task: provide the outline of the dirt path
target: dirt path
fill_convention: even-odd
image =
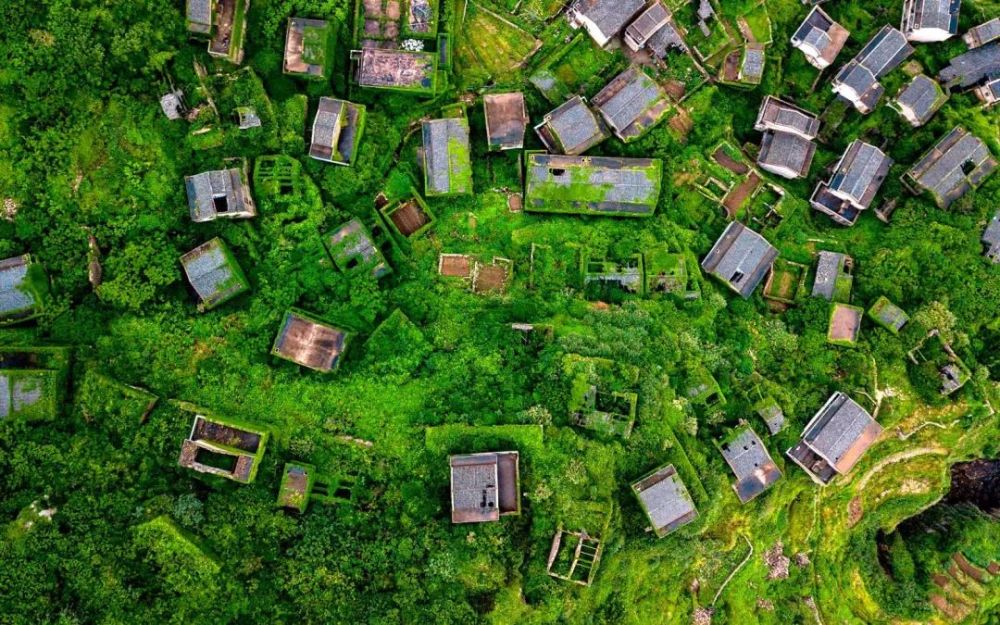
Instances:
[[[739,571],[747,564],[754,553],[754,549],[752,544],[748,538],[743,534],[744,541],[745,540],[750,548],[749,552],[745,558],[730,574],[719,589],[713,599],[710,605],[714,606],[728,584]]]
[[[946,449],[938,447],[923,447],[904,451],[889,455],[881,460],[868,471],[855,486],[855,491],[863,491],[869,480],[876,474],[888,465],[900,462],[909,459],[925,455],[947,455],[948,451]]]

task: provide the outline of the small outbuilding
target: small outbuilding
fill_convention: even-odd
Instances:
[[[610,133],[582,96],[577,95],[544,116],[542,120],[534,129],[550,153],[571,155],[579,155],[607,139]]]
[[[998,209],[983,232],[981,240],[985,248],[984,255],[994,263],[1000,264],[1000,209]]]
[[[322,372],[334,371],[339,365],[341,356],[345,349],[351,333],[319,320],[300,310],[292,309],[286,313],[272,349],[272,354],[305,367]]]
[[[238,482],[248,484],[254,482],[269,434],[265,430],[228,420],[197,414],[194,419],[189,437],[183,442],[179,462],[180,466],[192,469],[198,472],[221,476]]]
[[[835,476],[849,473],[882,432],[882,428],[867,411],[844,393],[835,392],[806,426],[799,442],[787,451],[787,455],[807,472],[814,481],[821,485],[827,485]]]
[[[838,302],[833,305],[830,315],[827,340],[831,344],[847,346],[854,346],[857,342],[865,309]]]
[[[657,537],[662,538],[683,526],[692,522],[699,516],[692,498],[673,465],[667,464],[656,469],[632,484],[631,488],[648,518]]]
[[[208,222],[220,218],[250,218],[256,216],[256,210],[247,179],[244,167],[209,171],[192,176],[185,177],[185,182],[191,219],[195,222]]]
[[[364,126],[366,113],[365,106],[334,98],[321,97],[318,106],[312,127],[309,154],[312,158],[331,163],[348,166],[354,163]]]
[[[905,326],[910,317],[901,309],[884,296],[880,296],[868,310],[868,316],[878,324],[885,328],[894,334],[898,334],[901,329]]]
[[[369,231],[359,220],[355,218],[343,224],[324,237],[327,249],[337,269],[343,273],[348,273],[358,270],[368,269],[375,278],[380,278],[388,274],[392,271],[382,252],[373,239]]]
[[[180,260],[188,280],[198,297],[200,310],[209,310],[249,290],[249,283],[235,258],[223,240],[217,237],[200,245],[182,256]]]
[[[731,438],[720,446],[721,453],[736,477],[736,482],[732,485],[741,503],[747,503],[772,486],[782,475],[764,444],[751,427],[745,426],[738,429]]]
[[[472,523],[498,521],[500,516],[521,514],[520,496],[519,457],[518,451],[503,451],[450,456],[451,487],[451,523]]]
[[[491,151],[498,151],[516,149],[523,149],[524,139],[528,119],[523,92],[511,92],[508,93],[487,94],[483,96],[484,108],[488,146]]]
[[[713,275],[743,297],[748,298],[759,284],[764,280],[778,254],[777,250],[764,237],[736,221],[729,224],[701,263],[702,269]]]
[[[845,254],[822,250],[818,252],[816,272],[812,292],[812,297],[821,297],[829,301],[848,303],[853,286],[853,275],[849,272],[853,266],[853,259]]]

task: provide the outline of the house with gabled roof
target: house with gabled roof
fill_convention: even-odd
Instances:
[[[853,277],[850,272],[853,265],[853,259],[845,254],[828,251],[819,251],[815,276],[812,292],[812,297],[821,297],[827,300],[846,303],[849,301],[853,285]]]
[[[326,248],[338,270],[345,274],[358,270],[368,270],[374,278],[380,278],[392,272],[392,270],[368,229],[358,219],[354,218],[338,227],[324,237]]]
[[[484,112],[485,116],[487,139],[490,150],[507,150],[523,148],[525,132],[528,120],[523,93],[518,92],[487,94],[483,96]]]
[[[914,52],[914,48],[907,42],[905,37],[899,30],[887,25],[878,32],[850,62],[841,68],[832,82],[832,88],[835,93],[852,104],[860,113],[867,114],[874,110],[885,90],[878,80],[897,67]]]
[[[577,95],[544,116],[542,120],[534,129],[548,150],[553,153],[572,155],[580,155],[608,138],[610,134],[604,124],[588,105],[583,97]]]
[[[838,475],[847,475],[882,432],[882,428],[867,411],[844,393],[836,391],[808,423],[799,442],[787,451],[787,455],[820,485],[827,485]]]
[[[820,124],[818,117],[802,108],[773,96],[767,95],[763,101],[754,125],[755,129],[761,132],[773,131],[778,132],[785,132],[798,135],[804,139],[809,140],[815,139],[819,132]]]
[[[632,66],[613,79],[592,99],[591,103],[603,117],[607,125],[619,139],[626,142],[636,139],[661,120],[671,106],[664,92],[658,84],[637,66]]]
[[[339,366],[341,357],[350,338],[349,332],[296,309],[292,309],[286,312],[272,349],[272,354],[300,365],[317,371],[326,372],[333,371]]]
[[[242,270],[228,247],[222,239],[216,237],[200,245],[182,256],[180,260],[188,280],[199,300],[199,310],[209,310],[249,290],[249,284]]]
[[[810,203],[814,209],[825,214],[841,225],[852,226],[862,212],[868,208],[888,174],[893,161],[878,148],[859,139],[851,143],[834,168],[832,175],[828,181],[821,181],[813,193]]]
[[[754,430],[749,426],[742,426],[720,445],[720,451],[736,478],[736,482],[731,485],[740,500],[744,505],[765,491],[781,478],[782,474],[764,444]]]
[[[215,9],[215,0],[186,0],[186,22],[188,31],[193,33],[205,35],[211,35],[213,28],[213,17]]]
[[[904,181],[911,185],[915,191],[925,190],[930,192],[939,206],[945,208],[969,191],[979,186],[997,167],[997,160],[983,141],[959,125],[946,135],[911,168],[904,176]]]
[[[567,11],[567,16],[570,26],[575,29],[583,27],[599,46],[604,47],[625,28],[625,26],[645,7],[645,0],[575,0]]]
[[[632,51],[637,52],[641,49],[663,28],[671,22],[672,12],[665,6],[661,0],[657,0],[650,5],[632,21],[625,30],[623,38],[624,42]]]
[[[988,108],[1000,101],[1000,72],[999,72],[987,78],[985,82],[976,87],[973,91],[979,100]]]
[[[683,482],[672,464],[666,464],[654,470],[631,485],[632,490],[650,522],[652,530],[659,539],[666,536],[679,528],[692,522],[699,516],[692,498]]]
[[[498,521],[500,516],[520,514],[521,508],[520,498],[519,455],[517,451],[504,451],[451,456],[449,460],[451,479],[451,523],[472,523]]]
[[[901,30],[906,36],[909,41],[922,42],[937,42],[944,41],[957,34],[961,0],[905,0],[903,8]]]
[[[425,195],[430,197],[473,193],[468,120],[463,116],[423,121],[422,125],[423,147],[423,164],[425,187]]]
[[[793,179],[807,176],[816,150],[815,143],[795,133],[769,130],[764,133],[757,161],[758,166],[765,170],[788,179]]]
[[[900,90],[895,99],[890,102],[890,106],[895,109],[914,127],[919,127],[926,123],[948,98],[947,95],[936,81],[923,74],[919,74]]]
[[[819,69],[824,69],[832,64],[844,46],[850,34],[848,30],[835,21],[817,5],[810,12],[791,38],[792,46],[803,52],[810,64]]]
[[[943,84],[952,89],[971,89],[997,78],[1000,74],[1000,41],[995,41],[989,44],[972,49],[951,59],[948,65],[939,72],[938,77]]]
[[[366,111],[365,106],[330,97],[321,97],[313,123],[309,149],[309,156],[315,159],[331,163],[348,166],[354,163],[364,126]]]
[[[325,20],[291,17],[288,21],[283,61],[283,72],[287,74],[319,79],[325,78],[328,74],[331,62],[333,27]]]
[[[233,168],[209,171],[185,177],[185,183],[191,219],[195,222],[208,222],[220,218],[250,218],[256,216],[256,209],[247,181],[244,162],[243,168]]]
[[[968,30],[963,36],[963,40],[970,50],[980,47],[1000,39],[1000,17],[996,17]]]
[[[902,309],[891,302],[885,295],[879,297],[869,309],[867,314],[875,322],[894,334],[898,334],[902,328],[906,325],[909,320],[909,316]]]
[[[985,248],[984,252],[986,257],[996,264],[1000,264],[1000,209],[998,209],[985,229],[983,234],[981,240]]]
[[[0,261],[0,326],[26,321],[36,316],[41,310],[43,292],[36,283],[45,281],[44,273],[39,265],[34,264],[29,253]]]
[[[229,420],[197,414],[194,419],[189,437],[183,442],[178,464],[183,467],[189,468],[198,472],[221,476],[234,481],[246,484],[252,483],[256,477],[269,435],[267,430]]]
[[[524,209],[531,212],[582,214],[627,217],[639,217],[653,215],[658,202],[662,177],[662,163],[657,159],[564,156],[552,154],[532,153],[527,154]]]
[[[754,290],[764,279],[778,255],[778,251],[762,236],[736,220],[729,224],[701,263],[702,269],[718,278],[744,298],[748,298]]]

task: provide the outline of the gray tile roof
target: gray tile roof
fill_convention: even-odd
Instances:
[[[703,260],[701,265],[704,270],[716,276],[745,298],[749,297],[764,278],[778,255],[778,251],[763,236],[735,221],[730,223]]]
[[[836,391],[805,428],[802,439],[811,449],[821,456],[837,471],[842,474],[849,472],[882,431],[881,427],[866,410],[845,394]]]
[[[907,0],[904,5],[902,30],[908,35],[922,29],[937,29],[953,34],[957,33],[959,12],[962,0]]]
[[[0,421],[26,410],[46,399],[46,380],[52,378],[52,372],[48,370],[20,370],[15,373],[0,370]]]
[[[570,9],[584,16],[597,27],[606,38],[615,37],[625,26],[645,5],[645,0],[575,0]]]
[[[608,134],[597,116],[580,96],[575,96],[545,116],[542,123],[536,129],[549,150],[570,155],[579,155],[606,139]]]
[[[891,26],[886,25],[869,41],[855,59],[860,64],[870,70],[877,80],[894,69],[913,53],[914,49],[907,41],[903,33]]]
[[[857,208],[867,209],[887,176],[893,161],[878,148],[860,140],[854,140],[838,163],[828,184],[831,191],[853,203]]]
[[[997,162],[984,142],[961,127],[956,127],[942,139],[906,173],[920,187],[933,193],[940,206],[946,206],[959,197],[982,182],[997,167]]]
[[[963,37],[969,48],[974,48],[982,46],[995,40],[1000,39],[1000,17],[996,17],[984,23],[971,28]]]
[[[10,258],[0,261],[0,319],[30,311],[36,306],[35,296],[25,286],[28,272],[29,260],[28,255]]]
[[[819,119],[813,114],[790,103],[772,96],[767,96],[762,103],[754,128],[762,132],[769,130],[776,130],[796,133],[807,139],[813,139],[817,136],[820,125]]]
[[[938,76],[942,82],[950,86],[957,86],[961,88],[966,88],[976,85],[992,75],[1000,73],[1000,40],[971,50],[951,59],[949,65],[942,69]]]
[[[784,425],[785,420],[783,412],[778,404],[774,403],[763,407],[758,410],[758,413],[765,422],[771,435],[779,433]]]
[[[181,257],[181,262],[190,283],[204,306],[210,308],[230,299],[247,290],[248,286],[239,268],[231,258],[225,245],[221,239],[215,238],[204,243]]]
[[[843,269],[846,258],[844,254],[827,251],[819,251],[815,279],[812,292],[812,296],[817,297],[822,297],[828,300],[832,301],[836,286],[837,279]]]
[[[643,129],[660,117],[668,105],[666,97],[659,85],[634,65],[617,76],[594,97],[592,102],[620,138],[631,138],[640,134]]]
[[[787,132],[767,130],[764,134],[757,162],[763,169],[787,178],[803,177],[807,175],[816,149],[815,144],[797,134]]]
[[[661,1],[657,0],[639,15],[626,29],[625,34],[639,47],[644,45],[664,26],[668,23],[672,15],[670,11]]]
[[[998,209],[984,231],[982,237],[982,241],[986,247],[986,255],[995,263],[1000,263],[1000,209]]]
[[[840,70],[833,80],[834,89],[846,97],[861,111],[868,112],[875,108],[884,93],[884,87],[878,82],[874,73],[870,70],[853,59]],[[844,93],[844,87],[854,94]]]
[[[928,121],[944,102],[947,98],[935,80],[921,74],[914,77],[912,81],[900,90],[896,98],[896,104],[907,111],[917,123],[917,125],[922,125]]]
[[[498,462],[495,454],[478,454],[473,456],[459,456],[451,458],[451,497],[453,522],[470,522],[499,520],[498,493]]]
[[[422,126],[426,191],[428,195],[472,193],[471,164],[469,149],[469,128],[466,118],[448,118],[424,121]]]
[[[310,156],[322,160],[330,160],[335,158],[342,126],[342,116],[345,111],[345,101],[321,96],[313,124],[310,149]]]
[[[212,0],[187,0],[186,5],[186,17],[189,29],[196,32],[209,32],[212,24]]]
[[[634,491],[641,502],[658,536],[662,536],[696,517],[697,513],[689,492],[671,464],[658,470],[653,474],[632,485]]]
[[[662,163],[658,160],[609,157],[581,157],[541,154],[529,154],[526,169],[526,210],[541,212],[567,212],[572,213],[644,215],[653,213],[659,197]]]
[[[760,438],[750,427],[745,427],[731,440],[721,446],[721,453],[736,477],[737,481],[733,486],[741,502],[746,503],[774,484],[782,475]]]
[[[740,73],[741,80],[756,83],[760,82],[763,75],[766,58],[764,48],[761,46],[748,45],[744,51]]]
[[[371,273],[377,278],[389,273],[390,269],[382,254],[375,244],[367,230],[358,219],[352,219],[335,230],[326,237],[328,248],[338,265],[342,263],[348,263],[352,259],[360,259],[360,264],[367,266],[372,265]]]
[[[192,176],[185,177],[185,181],[191,218],[196,222],[211,221],[220,216],[234,217],[248,217],[254,215],[254,208],[248,200],[250,194],[244,187],[240,170],[235,168],[224,170],[217,170],[205,172]]]
[[[791,38],[793,46],[803,51],[810,63],[819,68],[824,68],[828,66],[836,59],[846,42],[850,33],[827,14],[820,7],[816,6],[810,12]]]

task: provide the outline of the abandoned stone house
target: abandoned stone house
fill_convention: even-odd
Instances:
[[[983,232],[981,240],[984,245],[986,257],[994,263],[1000,264],[1000,209],[998,209]]]
[[[779,252],[763,236],[734,220],[729,224],[703,260],[701,264],[703,270],[715,276],[744,298],[749,298],[758,285],[764,280]]]
[[[351,165],[355,159],[365,114],[365,106],[333,98],[321,97],[312,126],[309,154],[314,159],[341,165]]]
[[[824,69],[832,64],[844,46],[850,34],[845,28],[835,21],[817,5],[810,12],[791,38],[792,46],[803,52],[810,64],[819,69]]]
[[[944,103],[948,97],[939,84],[934,80],[923,74],[919,74],[900,90],[896,97],[890,104],[894,108],[915,128],[924,125]]]
[[[726,462],[736,477],[736,481],[732,486],[741,503],[747,503],[765,491],[781,478],[782,474],[762,441],[752,428],[746,426],[739,429],[732,438],[720,446],[720,450]]]
[[[835,302],[831,310],[828,329],[827,341],[832,344],[846,346],[852,346],[857,343],[864,313],[862,308],[839,302]]]
[[[648,216],[654,213],[659,198],[662,169],[660,160],[595,156],[591,157],[566,156],[550,154],[529,153],[526,161],[525,209],[530,212],[583,214],[614,216]]]
[[[851,104],[861,113],[867,114],[873,111],[884,93],[884,88],[878,80],[897,67],[915,51],[902,32],[886,24],[851,61],[840,69],[832,82],[833,91]]]
[[[872,306],[868,309],[868,314],[874,321],[894,334],[898,334],[909,321],[909,316],[899,307],[892,303],[889,299],[884,296],[880,296]]]
[[[252,128],[258,128],[262,126],[262,121],[255,108],[250,106],[239,106],[235,111],[239,130],[248,130]]]
[[[947,396],[952,394],[964,386],[971,376],[959,363],[953,362],[949,362],[940,368],[939,373],[941,384],[939,391],[942,395]]]
[[[997,40],[1000,39],[1000,17],[996,17],[969,29],[963,36],[963,40],[970,49],[978,48]]]
[[[61,388],[64,388],[69,360],[68,348],[52,347],[20,347],[0,348],[0,421],[15,419],[29,421],[52,419],[58,415],[63,401]]]
[[[567,11],[567,16],[570,26],[575,29],[583,27],[599,46],[604,47],[625,28],[628,23],[645,7],[645,0],[575,0]]]
[[[664,60],[669,50],[677,50],[684,53],[688,53],[688,48],[684,41],[685,31],[675,23],[669,10],[661,1],[657,0],[645,10],[626,28],[623,38],[627,46],[635,52],[644,50],[657,59]]]
[[[38,310],[40,303],[34,289],[30,286],[29,269],[32,265],[31,255],[25,254],[0,261],[0,325],[4,325],[30,319]]]
[[[901,30],[906,36],[909,41],[920,42],[937,42],[944,41],[957,34],[961,0],[905,0],[903,8]]]
[[[814,209],[827,215],[835,222],[845,226],[853,226],[861,213],[869,207],[888,174],[893,162],[882,150],[861,140],[855,140],[849,146],[835,166],[830,179],[819,183],[810,199],[810,204]]]
[[[632,484],[631,489],[638,499],[651,524],[652,529],[656,536],[661,538],[698,518],[698,512],[688,491],[673,465],[667,464],[656,469]]]
[[[414,51],[399,49],[365,48],[359,51],[352,52],[352,60],[357,62],[356,79],[360,87],[418,92],[434,93],[436,86],[436,76],[438,64],[438,55],[432,52]]]
[[[948,133],[905,174],[904,180],[913,187],[916,192],[923,190],[930,192],[939,206],[945,208],[969,191],[979,186],[997,167],[997,160],[983,141],[960,126]]]
[[[323,78],[327,70],[327,47],[329,43],[329,23],[323,20],[292,17],[288,20],[283,61],[283,70],[285,74],[300,75],[316,78]]]
[[[582,96],[576,95],[543,117],[542,121],[534,129],[544,145],[552,153],[571,155],[580,155],[609,137],[610,133],[598,116],[590,107]]]
[[[828,251],[819,251],[815,276],[812,292],[812,297],[821,297],[829,301],[847,302],[853,286],[853,277],[849,271],[853,264],[853,260],[845,254]]]
[[[951,59],[948,65],[939,72],[938,77],[942,84],[953,90],[976,89],[996,80],[1000,73],[1000,41],[993,42],[970,50]]]
[[[1000,101],[1000,71],[998,73],[990,77],[983,83],[975,87],[973,91],[977,98],[987,107],[991,107]]]
[[[359,220],[355,218],[343,224],[325,236],[326,247],[335,265],[340,272],[347,273],[357,269],[370,268],[371,275],[377,279],[389,274],[392,270],[371,234]]]
[[[807,175],[816,149],[813,142],[819,130],[820,122],[814,115],[792,104],[768,95],[763,101],[754,125],[755,129],[764,133],[757,163],[763,169],[780,176],[792,179]]]
[[[211,35],[213,28],[214,0],[186,0],[186,18],[187,28],[189,32],[205,35]]]
[[[523,149],[524,139],[528,119],[523,92],[518,92],[487,94],[483,96],[484,111],[488,146],[490,150],[501,150]]]
[[[882,432],[882,428],[867,411],[844,393],[835,391],[805,427],[800,441],[787,451],[787,455],[820,485],[827,485],[835,476],[849,473]]]
[[[500,516],[520,514],[520,496],[519,457],[518,451],[503,451],[451,456],[449,460],[451,479],[451,523],[472,523],[498,521]]]
[[[591,103],[600,113],[607,125],[618,138],[626,142],[636,139],[662,119],[671,106],[665,94],[659,85],[636,66],[632,66],[614,78],[594,96]]]
[[[183,443],[178,463],[181,467],[189,468],[198,472],[221,476],[238,482],[248,484],[254,481],[263,455],[268,435],[266,431],[230,421],[198,414],[194,418],[189,436]]]
[[[244,55],[243,44],[246,28],[246,14],[250,0],[186,0],[186,22],[188,32],[199,38],[209,38],[207,49],[209,55],[226,59],[236,64],[241,63]]]
[[[780,432],[784,426],[785,422],[784,414],[780,406],[773,400],[768,400],[761,404],[757,409],[757,413],[765,423],[770,434],[774,435]]]
[[[183,102],[183,92],[180,90],[174,90],[162,96],[160,100],[161,109],[166,117],[171,121],[183,118],[185,108]]]
[[[423,166],[425,182],[425,195],[429,197],[472,193],[472,175],[470,153],[468,121],[462,116],[424,121],[422,125],[423,147]]]
[[[301,311],[293,309],[286,312],[272,349],[274,355],[311,369],[323,372],[333,371],[339,366],[341,357],[351,335],[346,331],[316,319]]]
[[[815,115],[795,105],[768,94],[763,101],[754,125],[755,129],[761,132],[775,131],[795,134],[807,140],[814,140],[819,132],[820,122]]]
[[[189,283],[199,298],[199,310],[209,310],[249,290],[249,284],[241,268],[223,240],[217,237],[200,245],[182,256],[180,260]]]
[[[220,218],[250,218],[256,216],[256,208],[249,189],[244,169],[230,167],[229,169],[209,171],[185,177],[185,182],[191,219],[195,222],[208,222]]]

